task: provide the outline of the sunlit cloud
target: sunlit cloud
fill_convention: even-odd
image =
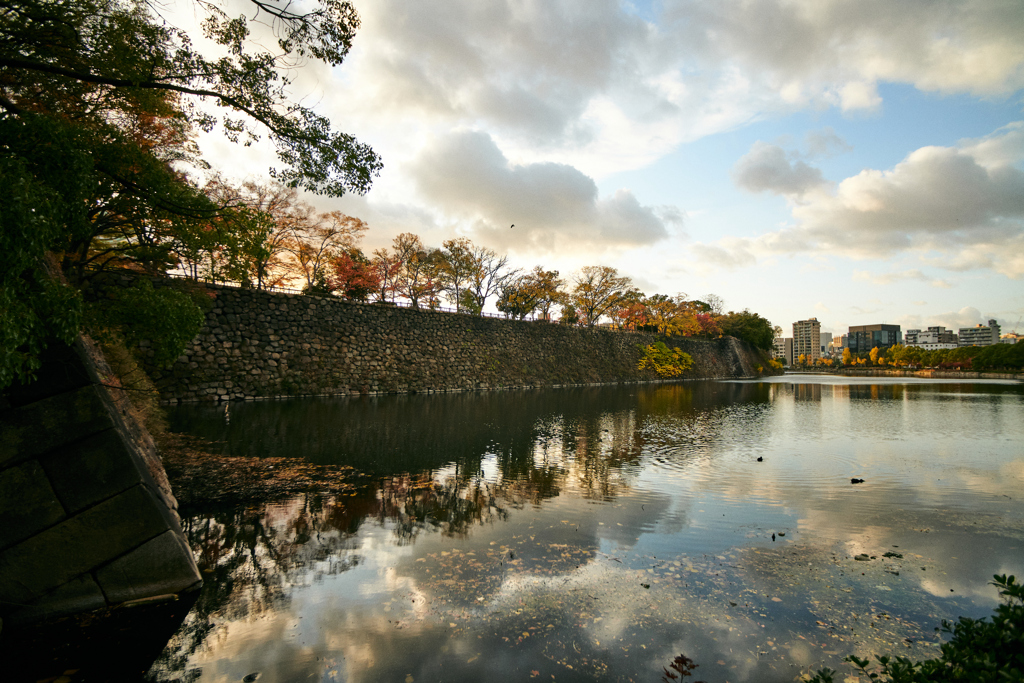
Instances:
[[[682,222],[682,213],[672,207],[660,209],[642,205],[629,190],[622,189],[607,197],[600,197],[594,180],[573,167],[556,163],[511,164],[488,134],[467,131],[448,135],[435,140],[423,150],[411,166],[411,174],[424,201],[443,208],[447,214],[467,221],[467,233],[494,247],[523,252],[543,253],[565,248],[590,250],[647,245],[667,237],[666,223]]]
[[[1024,277],[1024,172],[1009,162],[1022,160],[1024,128],[1014,124],[984,139],[955,147],[925,147],[914,151],[889,171],[868,169],[841,182],[833,193],[800,183],[814,176],[792,164],[781,149],[757,145],[738,165],[741,169],[760,168],[755,164],[742,165],[747,158],[774,160],[774,166],[766,162],[768,170],[755,175],[761,184],[753,187],[801,197],[791,205],[795,226],[755,237],[716,244],[719,264],[737,266],[751,263],[748,256],[800,252],[823,253],[858,258],[887,258],[912,251],[936,267],[957,271],[986,269],[1014,278]],[[922,279],[916,271],[908,271],[897,279]],[[944,286],[942,280],[931,280],[933,285]],[[730,258],[729,251],[743,256]]]
[[[856,281],[862,281],[880,285],[891,285],[898,282],[912,280],[925,282],[935,287],[944,288],[949,288],[953,285],[944,280],[927,276],[925,273],[918,269],[910,269],[905,271],[882,273],[874,273],[862,270],[854,270],[852,279]]]

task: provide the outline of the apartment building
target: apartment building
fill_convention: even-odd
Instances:
[[[960,328],[958,346],[985,346],[1000,343],[1000,327],[995,319],[990,319],[987,326],[978,325],[972,328]]]
[[[816,318],[812,318],[793,323],[793,350],[794,358],[804,355],[808,362],[821,357],[820,323]]]
[[[915,346],[928,350],[957,348],[958,344],[958,339],[956,334],[952,330],[948,330],[942,326],[929,327],[924,331],[916,329],[907,330],[904,336],[904,345],[909,346]]]
[[[793,338],[776,338],[773,342],[774,358],[784,358],[784,364],[788,366],[793,364],[794,360],[793,349]]]

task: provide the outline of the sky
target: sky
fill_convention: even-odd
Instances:
[[[728,309],[756,311],[791,335],[793,322],[816,316],[824,332],[845,333],[850,325],[889,323],[906,329],[940,325],[953,329],[998,319],[1004,330],[1024,332],[1024,4],[1019,0],[659,0],[639,2],[608,0],[353,0],[362,22],[347,60],[335,68],[312,62],[291,74],[293,95],[381,154],[385,168],[367,195],[308,199],[321,210],[341,210],[368,222],[363,251],[388,245],[399,232],[416,232],[428,247],[460,235],[509,256],[512,266],[557,269],[567,278],[584,265],[611,265],[647,294],[719,295]],[[245,149],[205,136],[200,142],[213,166],[238,178],[275,164],[271,148]]]

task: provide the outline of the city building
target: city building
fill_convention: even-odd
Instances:
[[[841,335],[835,335],[832,341],[831,350],[834,355],[841,355],[848,344],[848,335]]]
[[[833,337],[832,333],[822,332],[820,335],[820,346],[821,344],[820,352],[823,357],[832,355],[832,348]]]
[[[1011,332],[1001,336],[999,341],[1003,344],[1016,344],[1020,339],[1022,337],[1015,332]]]
[[[902,341],[899,325],[873,324],[874,325],[850,326],[848,335],[849,339],[848,346],[852,353],[867,353],[873,348],[888,349]]]
[[[803,355],[808,362],[821,357],[820,322],[815,318],[793,323],[793,352],[795,360]]]
[[[986,346],[1000,343],[1000,327],[995,319],[990,319],[987,326],[978,325],[972,328],[960,328],[958,345],[962,347],[969,346]]]
[[[792,365],[794,360],[793,351],[793,338],[777,338],[773,340],[774,352],[774,358],[784,358],[784,365]]]
[[[924,331],[916,329],[907,330],[904,336],[904,346],[915,346],[928,350],[957,348],[958,344],[958,340],[957,336],[953,331],[941,326],[929,327]]]

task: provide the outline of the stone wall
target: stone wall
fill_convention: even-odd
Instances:
[[[174,498],[150,436],[133,418],[126,397],[95,347],[87,339],[79,339],[72,348],[58,343],[46,351],[36,382],[9,387],[0,397],[0,617],[7,626],[185,591],[202,581],[181,529]]]
[[[657,335],[565,326],[544,322],[516,321],[374,304],[362,304],[327,298],[212,286],[207,289],[213,300],[203,330],[171,368],[148,368],[165,401],[248,399],[279,396],[462,391],[478,389],[653,381],[659,379],[650,371],[639,371],[640,345],[657,341]],[[676,339],[669,342],[694,356],[695,364],[689,378],[743,377],[757,375],[756,366],[764,362],[755,349],[731,337],[712,341]],[[159,281],[157,286],[175,286],[174,281]]]

